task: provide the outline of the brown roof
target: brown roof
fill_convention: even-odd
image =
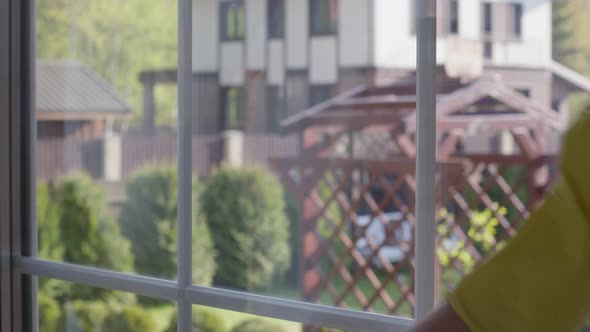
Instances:
[[[91,119],[107,117],[119,117],[128,115],[131,110],[130,106],[119,96],[112,86],[86,65],[72,62],[46,62],[42,61],[37,63],[36,80],[37,119],[68,119],[72,120],[81,119]]]

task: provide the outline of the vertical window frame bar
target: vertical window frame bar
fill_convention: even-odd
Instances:
[[[177,278],[179,294],[177,305],[177,320],[178,332],[192,332],[192,304],[185,296],[186,289],[192,285],[192,146],[192,99],[191,95],[192,83],[192,22],[192,0],[178,0],[178,66],[177,70],[178,84],[178,145],[177,157],[178,179],[178,196],[177,259]]]
[[[415,257],[416,261],[415,282],[415,320],[422,320],[434,309],[435,295],[434,275],[435,271],[435,186],[436,162],[436,38],[437,29],[436,0],[417,0],[416,20],[417,42],[417,115],[416,119],[417,137],[416,180],[417,187],[416,197]]]

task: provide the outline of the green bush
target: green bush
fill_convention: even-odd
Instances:
[[[290,192],[285,190],[285,213],[288,218],[289,224],[289,241],[291,253],[290,258],[290,267],[286,274],[286,282],[289,287],[298,287],[299,283],[300,275],[299,260],[302,254],[300,240],[300,215],[298,203],[294,195]]]
[[[132,271],[132,257],[128,242],[121,234],[118,224],[110,215],[104,192],[86,175],[76,175],[63,178],[55,187],[41,182],[38,187],[38,198],[39,252],[42,258],[126,272]],[[40,284],[40,292],[62,304],[67,300],[101,300],[118,302],[122,304],[133,302],[135,297],[131,294],[124,294],[102,289],[85,287],[58,280],[43,278]]]
[[[106,332],[156,332],[155,323],[151,316],[142,308],[138,306],[128,306],[119,312],[110,314],[105,320],[103,330]]]
[[[207,310],[197,307],[193,307],[192,320],[193,321],[192,326],[193,331],[197,332],[227,332],[223,319],[218,315],[211,311]],[[173,315],[169,326],[165,332],[177,332],[177,319],[176,315]]]
[[[496,242],[499,223],[498,216],[506,216],[508,210],[504,207],[494,202],[491,209],[485,209],[480,211],[474,210],[466,226],[465,232],[470,242],[477,251],[483,256],[494,253],[503,248],[505,242]],[[437,248],[437,255],[440,263],[443,268],[442,279],[448,284],[454,284],[458,281],[457,272],[451,261],[457,260],[462,266],[466,273],[471,271],[477,263],[471,252],[468,248],[468,244],[463,240],[459,240],[453,248],[445,248],[444,243]],[[452,235],[452,231],[449,224],[453,223],[455,216],[445,209],[441,209],[439,213],[440,222],[437,228],[438,237],[443,241]]]
[[[43,332],[58,332],[58,329],[62,315],[60,306],[57,301],[50,297],[45,295],[41,291],[38,295],[39,324],[40,327],[42,327]]]
[[[133,261],[129,246],[129,242],[121,236],[119,227],[115,220],[109,215],[109,209],[105,198],[105,194],[101,188],[95,185],[89,177],[81,175],[64,178],[61,182],[55,193],[60,219],[60,233],[62,242],[64,246],[64,260],[68,262],[115,270],[128,272],[132,271]]]
[[[70,302],[66,302],[65,307],[65,316],[61,321],[59,331],[70,331],[93,332],[103,332],[103,323],[109,312],[107,305],[101,301],[87,301],[77,300]]]
[[[120,219],[124,234],[130,239],[135,259],[135,268],[138,273],[168,278],[175,278],[177,269],[177,173],[174,166],[154,166],[146,167],[135,174],[127,181],[127,199],[122,208]],[[216,255],[207,224],[197,212],[198,204],[193,204],[193,282],[202,285],[210,285],[216,268],[215,259]],[[197,182],[193,181],[193,197],[197,197],[199,193]]]
[[[248,319],[242,322],[234,327],[231,332],[266,332],[270,331],[275,332],[286,332],[286,330],[280,325],[276,323],[258,318],[254,318],[252,319]]]
[[[289,227],[285,212],[285,206],[282,187],[276,178],[263,169],[255,167],[237,169],[222,167],[213,174],[207,183],[202,199],[203,210],[210,227],[214,244],[220,256],[217,272],[214,279],[216,285],[251,290],[269,284],[273,277],[286,271],[289,265],[290,252],[289,243]]]
[[[40,258],[49,260],[62,261],[64,253],[64,246],[61,240],[60,225],[60,218],[58,206],[51,201],[54,196],[54,188],[46,182],[39,182],[37,189],[37,202],[38,240],[39,250],[38,254]]]

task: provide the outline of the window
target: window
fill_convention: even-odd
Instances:
[[[493,42],[488,40],[483,42],[483,52],[484,58],[489,60],[493,58]]]
[[[333,86],[329,85],[314,85],[310,87],[309,100],[309,106],[313,106],[318,104],[332,97],[333,93]]]
[[[12,282],[0,274],[2,301],[1,324],[24,310],[22,331],[34,331],[32,317],[41,317],[43,330],[52,330],[45,319],[62,318],[75,329],[78,322],[108,328],[112,322],[137,317],[163,331],[176,324],[181,332],[190,332],[193,321],[206,316],[201,310],[220,313],[228,331],[251,316],[285,320],[279,328],[297,332],[303,326],[350,331],[403,331],[431,310],[436,298],[435,237],[448,239],[447,264],[439,275],[451,284],[438,283],[442,294],[489,250],[489,243],[473,240],[469,252],[452,257],[472,231],[481,216],[502,213],[496,202],[507,209],[491,236],[499,240],[509,236],[504,219],[517,220],[524,207],[533,206],[531,190],[522,195],[523,204],[513,203],[519,194],[506,190],[504,183],[478,173],[505,171],[500,162],[480,168],[481,148],[468,145],[470,135],[484,138],[492,127],[482,120],[501,97],[502,89],[493,90],[495,98],[477,99],[479,113],[442,117],[444,128],[434,128],[437,96],[429,84],[439,80],[432,23],[420,7],[417,56],[413,50],[391,54],[403,64],[417,59],[418,76],[412,71],[342,70],[342,85],[354,86],[340,93],[334,83],[311,85],[306,51],[289,47],[275,54],[285,72],[270,84],[265,80],[264,65],[251,60],[257,51],[272,57],[267,47],[246,50],[241,43],[218,43],[245,37],[245,1],[182,1],[140,0],[147,15],[137,15],[136,6],[120,6],[120,11],[97,11],[118,0],[87,0],[95,5],[81,7],[79,0],[39,1],[38,11],[22,12],[32,1],[0,0],[0,21],[10,28],[0,30],[0,71],[12,74],[0,76],[0,120],[0,246],[11,254],[0,265],[11,273]],[[318,34],[338,32],[336,1],[310,1],[310,23]],[[268,123],[285,117],[285,103],[300,111],[285,136],[267,133]],[[407,19],[393,20],[394,12],[386,12],[380,24],[369,25],[384,36],[392,29],[406,30]],[[470,90],[471,82],[454,79],[440,90],[441,98],[461,85],[460,94],[485,93],[479,84]],[[444,215],[452,232],[437,235],[435,208],[440,204],[452,212]],[[447,130],[444,146],[452,158],[437,165],[437,129]],[[401,84],[382,87],[354,87],[357,82],[382,82],[397,78]],[[422,103],[417,122],[407,121],[418,94]],[[464,143],[467,161],[456,163],[453,147]],[[309,108],[333,97],[338,90],[340,97],[329,109]],[[527,185],[530,172],[508,179],[510,184]],[[66,128],[77,128],[90,134],[82,141]],[[466,130],[458,129],[471,116],[479,120]],[[38,59],[32,59],[26,46],[35,43]],[[338,49],[338,55],[357,50],[355,45]],[[142,129],[141,116],[157,123]],[[291,70],[291,56],[304,65]],[[500,114],[503,128],[512,114]],[[255,32],[262,36],[271,33],[264,28]],[[208,132],[194,132],[195,123]],[[435,188],[436,175],[444,187]],[[159,90],[164,83],[174,90]],[[305,14],[305,0],[298,14]],[[38,294],[33,282],[39,277]],[[41,122],[63,122],[45,126]],[[452,173],[435,173],[446,168]],[[490,187],[490,195],[480,195]]]
[[[310,30],[310,35],[331,35],[337,33],[338,16],[337,5],[337,0],[309,0],[309,8]]]
[[[449,16],[450,21],[449,32],[452,34],[458,34],[459,32],[459,5],[458,0],[451,0],[450,3],[450,18]]]
[[[244,106],[243,93],[241,88],[235,87],[230,87],[228,88],[222,88],[221,99],[221,112],[222,120],[221,118],[222,130],[243,130],[244,113],[243,106]]]
[[[230,1],[222,1],[220,4],[220,31],[222,40],[241,40],[244,38],[245,30],[245,17],[244,4],[243,0],[232,0]]]
[[[513,20],[511,24],[512,28],[511,34],[512,32],[513,37],[520,37],[522,33],[522,20],[523,8],[522,4],[518,3],[512,3],[514,4],[510,4],[510,16],[511,16]]]
[[[490,3],[484,3],[483,6],[483,29],[484,33],[488,35],[492,33],[492,4]]]
[[[516,91],[522,95],[528,98],[530,97],[530,89],[526,88],[517,88]]]
[[[268,0],[268,38],[283,38],[285,31],[285,0]]]
[[[281,121],[284,120],[286,111],[285,95],[285,91],[284,87],[280,86],[268,86],[268,103],[267,108],[268,110],[269,128],[270,131],[277,131],[280,127]]]

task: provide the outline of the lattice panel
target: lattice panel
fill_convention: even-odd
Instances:
[[[303,263],[303,300],[358,310],[409,317],[413,316],[414,234],[415,221],[414,208],[415,185],[413,160],[380,161],[374,162],[364,160],[318,158],[306,160],[290,184],[301,200],[302,213]],[[440,266],[437,283],[440,287],[440,295],[453,288],[461,277],[515,234],[521,223],[542,198],[542,193],[556,176],[552,159],[528,160],[524,158],[495,158],[470,156],[456,159],[440,166],[438,175],[437,250]],[[294,170],[294,162],[286,162],[282,174],[288,174],[287,169]],[[542,182],[538,176],[542,170],[548,171]]]
[[[443,294],[454,287],[461,277],[489,255],[502,248],[503,244],[516,233],[522,222],[528,218],[531,212],[542,197],[541,191],[545,190],[556,174],[549,174],[548,181],[541,189],[536,187],[533,169],[539,169],[528,162],[512,162],[508,163],[480,161],[476,159],[465,163],[464,171],[459,176],[447,177],[447,182],[440,184],[443,192],[439,200],[438,223],[437,255],[440,265],[440,281]]]
[[[411,316],[414,302],[413,289],[413,229],[415,222],[413,211],[414,182],[411,176],[401,174],[369,173],[361,169],[343,169],[331,168],[325,172],[309,192],[308,197],[318,212],[315,217],[316,232],[319,239],[320,248],[314,257],[308,257],[307,266],[315,266],[320,276],[320,281],[316,291],[317,299],[320,303],[373,312]]]

